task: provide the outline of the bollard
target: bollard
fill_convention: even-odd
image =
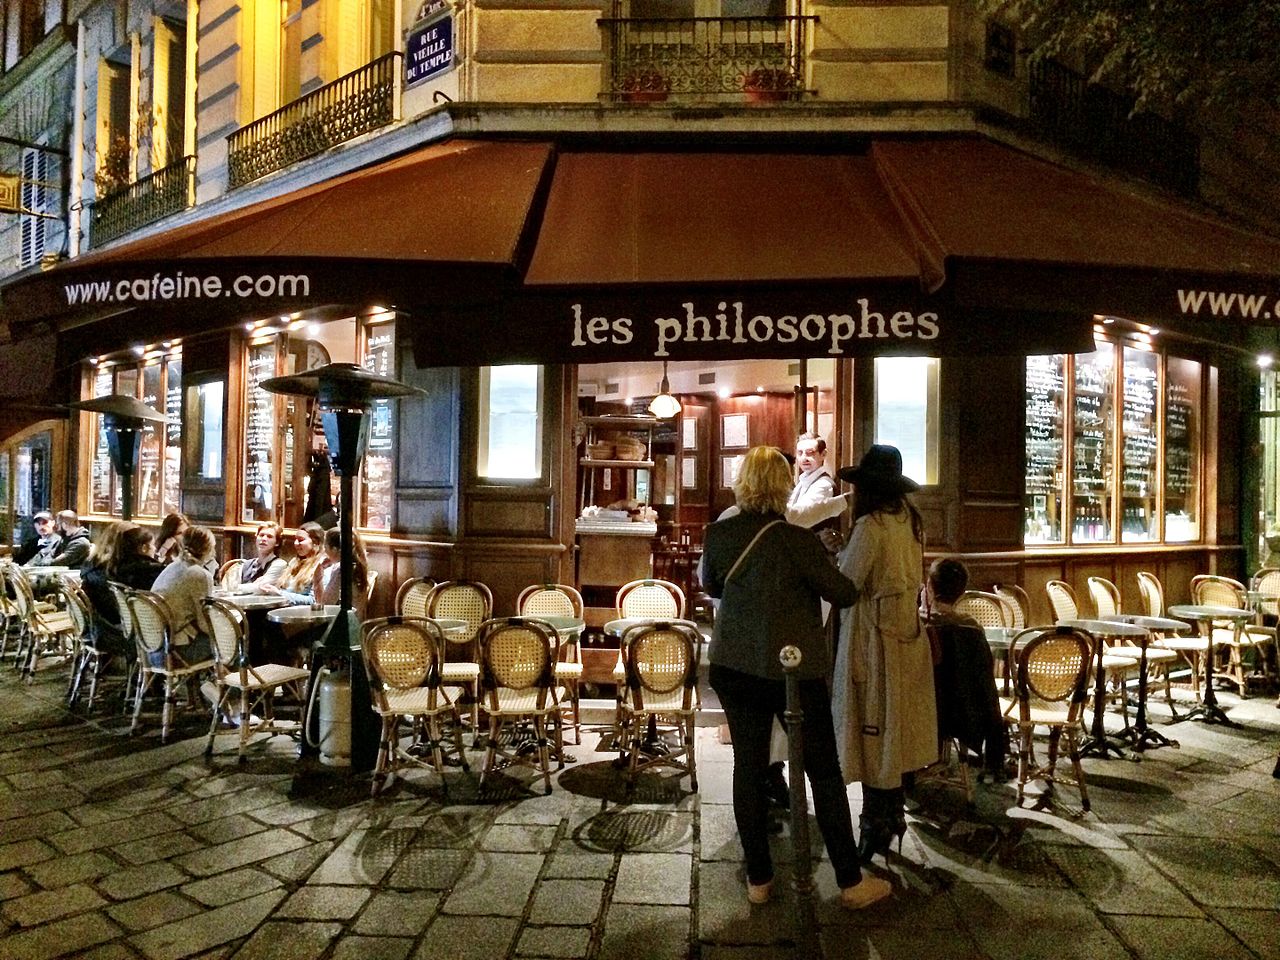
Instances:
[[[813,898],[813,870],[810,845],[808,812],[803,754],[802,711],[799,694],[799,678],[796,672],[802,661],[802,654],[798,647],[789,644],[780,650],[779,659],[785,672],[786,707],[784,714],[788,737],[790,811],[794,872],[793,884],[799,901],[801,921],[800,944],[806,956],[820,957],[817,935],[816,913]]]

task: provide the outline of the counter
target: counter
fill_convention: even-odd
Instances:
[[[578,547],[578,585],[618,587],[633,580],[650,577],[652,572],[651,553],[652,540],[657,534],[657,523],[579,520],[576,524]]]

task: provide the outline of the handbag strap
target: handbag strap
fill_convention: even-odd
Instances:
[[[764,534],[771,528],[785,521],[779,519],[775,519],[761,528],[755,535],[742,551],[724,579],[724,584],[727,584],[744,560]]]

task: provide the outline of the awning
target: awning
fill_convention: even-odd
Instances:
[[[76,259],[53,269],[17,279],[3,290],[2,310],[15,332],[40,320],[61,328],[97,318],[127,314],[130,328],[154,323],[193,326],[218,317],[227,320],[323,305],[384,303],[414,312],[427,304],[472,304],[496,300],[517,277],[515,266],[522,236],[552,152],[550,144],[462,141],[429,146],[395,159],[240,209]]]
[[[0,398],[7,400],[21,399],[26,400],[42,398],[53,382],[55,366],[56,338],[50,334],[17,343],[0,344]]]
[[[1174,200],[1165,202],[1124,187],[1119,180],[1101,178],[1065,168],[978,137],[877,141],[871,149],[878,170],[910,229],[921,258],[945,274],[956,308],[1064,315],[1087,313],[1121,316],[1211,337],[1221,336],[1225,321],[1272,324],[1280,315],[1280,241],[1241,230]]]

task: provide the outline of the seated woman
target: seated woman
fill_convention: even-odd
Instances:
[[[153,534],[145,528],[130,524],[120,535],[119,550],[115,559],[115,569],[113,579],[135,589],[150,590],[165,565],[153,557],[154,543]]]
[[[178,557],[181,551],[181,536],[190,526],[190,522],[184,513],[174,512],[167,515],[163,520],[155,536],[156,546],[156,557],[163,564],[167,564]]]
[[[109,586],[110,581],[121,582],[118,573],[118,558],[121,552],[121,539],[127,531],[139,529],[128,521],[114,521],[102,527],[95,538],[89,558],[81,572],[81,585],[92,606],[98,634],[99,648],[105,652],[120,653],[132,659],[134,651],[132,643],[126,640],[120,628],[119,608]]]
[[[313,596],[315,601],[327,605],[337,605],[340,601],[341,577],[341,536],[338,527],[325,531],[324,544],[325,559],[316,567],[313,582]],[[353,532],[353,577],[352,606],[361,620],[365,618],[369,577],[367,556],[361,537]]]
[[[209,629],[204,614],[202,600],[213,595],[213,576],[205,566],[214,549],[214,540],[209,530],[199,525],[188,529],[182,536],[182,550],[178,558],[165,567],[154,583],[153,590],[167,600],[173,619],[172,644],[185,661],[193,663],[209,659],[211,655]]]
[[[982,628],[973,618],[956,612],[953,605],[965,590],[968,582],[968,570],[960,560],[942,557],[931,564],[925,589],[926,626],[932,641],[936,643],[934,672],[939,739],[954,738],[975,754],[983,756],[987,772],[998,778],[1003,774],[1006,738],[994,675],[994,662]]]
[[[259,593],[268,592],[263,587],[276,585],[285,572],[286,563],[279,555],[284,528],[272,521],[265,521],[258,525],[255,538],[256,554],[242,564],[240,574],[240,583],[235,592],[240,593]]]
[[[287,562],[284,574],[276,584],[263,584],[261,592],[282,595],[296,605],[311,603],[315,570],[324,558],[323,544],[325,531],[318,523],[306,522],[297,532],[294,538],[294,556]]]

